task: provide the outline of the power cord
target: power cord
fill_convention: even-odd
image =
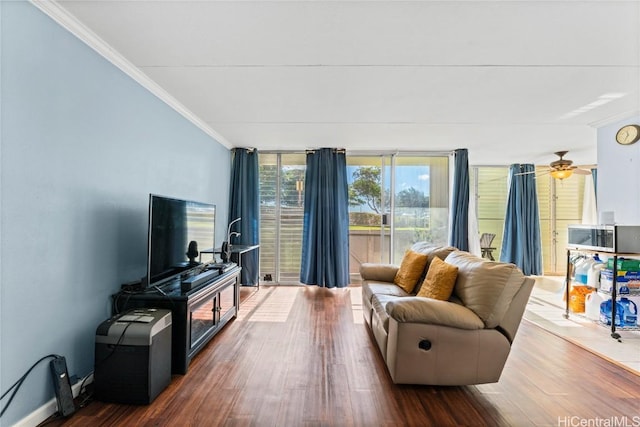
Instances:
[[[122,289],[113,296],[111,302],[111,309],[113,314],[119,314],[128,309],[129,301],[132,296],[136,295],[157,293],[168,299],[171,303],[173,308],[175,308],[175,303],[159,285],[155,285],[144,289],[132,290]]]
[[[118,340],[111,349],[110,353],[107,355],[101,360],[96,362],[94,369],[101,365],[114,354],[116,350],[121,344],[124,338],[125,334],[127,330],[133,323],[134,322],[128,322],[121,333],[119,338]]]
[[[23,376],[19,379],[0,396],[0,401],[6,397],[9,392],[13,389],[13,393],[11,394],[9,399],[5,405],[0,413],[0,419],[4,414],[9,407],[17,393],[24,381],[34,368],[40,363],[45,360],[58,358],[63,356],[55,354],[51,354],[41,358],[30,367]]]
[[[2,417],[11,404],[25,380],[37,365],[48,359],[54,359],[62,357],[62,356],[55,354],[51,354],[44,356],[37,361],[11,386],[0,396],[0,402],[13,390],[7,402],[0,412],[0,418]],[[126,332],[132,323],[130,321],[125,327],[121,333],[119,338],[109,354],[95,365],[97,366],[103,363],[114,354],[117,348],[122,342]],[[90,376],[90,374],[88,374],[80,385],[80,393],[82,393],[84,385],[87,380]],[[90,396],[89,396],[84,399],[83,403],[89,400]]]
[[[82,396],[85,392],[84,390],[84,386],[87,380],[93,375],[95,371],[93,372],[88,374],[83,380],[80,385],[78,396]],[[83,398],[78,405],[79,408],[83,408],[90,401],[93,396],[93,394],[89,394],[87,393]]]
[[[133,322],[128,322],[122,331],[117,341],[113,346],[108,354],[103,358],[99,361],[95,361],[94,372],[93,370],[94,382],[95,380],[95,369],[96,369],[110,358],[116,352],[117,348],[121,345],[126,333],[127,329],[131,326]],[[90,372],[83,380],[80,385],[79,389],[78,396],[82,396],[85,392],[84,388],[87,381],[92,375]],[[79,404],[79,407],[84,407],[90,401],[93,396],[93,393],[89,394],[87,393]]]
[[[112,299],[112,313],[119,314],[120,312],[119,308],[121,307],[126,308],[130,299],[132,295],[143,293],[140,291],[134,291],[120,290]],[[126,297],[123,304],[118,303],[123,296],[127,296]]]

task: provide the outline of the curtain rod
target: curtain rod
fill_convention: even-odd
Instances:
[[[394,156],[398,155],[407,156],[420,156],[445,157],[451,155],[452,151],[414,151],[392,150],[348,150],[344,149],[346,154],[353,156],[385,156],[390,155]],[[263,154],[303,154],[308,151],[315,151],[314,149],[302,150],[275,150],[270,149],[259,151]]]
[[[343,154],[347,151],[343,148],[332,148],[333,151],[337,153],[343,153]],[[308,149],[304,151],[307,154],[311,154],[315,153],[316,149]]]

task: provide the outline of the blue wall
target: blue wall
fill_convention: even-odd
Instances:
[[[3,393],[40,357],[53,353],[65,355],[71,375],[85,376],[92,371],[95,329],[109,314],[110,295],[117,291],[123,282],[141,278],[145,274],[148,195],[153,193],[217,204],[217,241],[221,243],[227,216],[230,151],[196,127],[29,3],[21,2],[0,2],[1,79],[0,202],[1,209],[0,236],[0,385]],[[0,423],[11,425],[54,397],[47,363],[42,363],[29,377]]]
[[[597,192],[598,196],[598,212],[607,211],[613,211],[615,222],[619,224],[634,225],[640,224],[640,142],[627,146],[618,145],[615,140],[615,135],[622,126],[629,124],[640,124],[640,116],[633,116],[599,128],[597,132],[598,144],[597,148],[598,164]]]

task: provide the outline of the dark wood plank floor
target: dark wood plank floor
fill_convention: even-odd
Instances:
[[[238,318],[225,327],[192,362],[187,376],[173,376],[171,384],[150,406],[132,406],[91,402],[67,420],[55,420],[47,425],[84,426],[456,426],[523,426],[594,425],[572,423],[606,418],[640,423],[640,377],[525,321],[522,325],[500,381],[495,384],[459,387],[401,386],[392,383],[372,338],[362,320],[359,287],[331,290],[315,287],[263,287],[242,289],[242,305]]]

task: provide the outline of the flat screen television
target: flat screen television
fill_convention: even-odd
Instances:
[[[196,244],[198,251],[213,248],[215,240],[215,205],[206,203],[178,199],[150,194],[149,202],[148,248],[146,286],[157,286],[197,268],[201,262],[209,262],[214,255],[200,256],[194,256],[193,250]]]

